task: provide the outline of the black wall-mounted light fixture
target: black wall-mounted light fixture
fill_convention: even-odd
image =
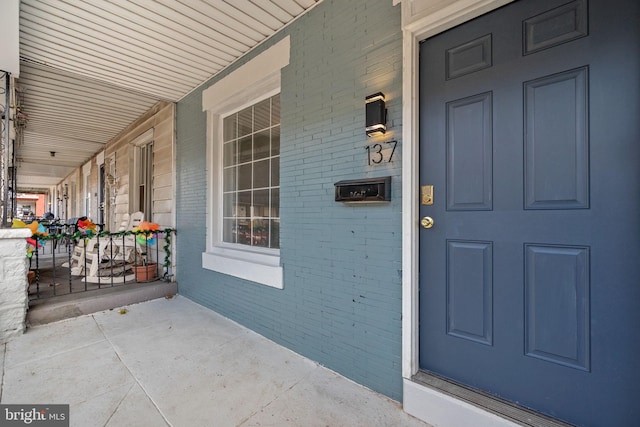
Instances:
[[[383,93],[379,92],[378,93],[365,97],[366,109],[366,129],[367,136],[371,137],[375,136],[382,135],[386,132],[386,115],[385,98]]]

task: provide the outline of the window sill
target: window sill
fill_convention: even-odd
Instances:
[[[279,289],[283,289],[283,269],[280,265],[280,258],[279,254],[272,254],[240,250],[224,247],[214,247],[211,251],[202,253],[202,267],[206,269],[229,275],[261,284]]]

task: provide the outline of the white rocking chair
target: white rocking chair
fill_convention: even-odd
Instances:
[[[116,252],[112,259],[115,261],[121,261],[127,264],[136,262],[136,258],[140,258],[142,255],[140,246],[135,243],[136,237],[135,235],[127,235],[123,237],[113,237],[113,243],[114,251]],[[132,231],[134,227],[137,227],[144,219],[144,213],[140,211],[130,214],[128,220],[124,219],[119,231]]]

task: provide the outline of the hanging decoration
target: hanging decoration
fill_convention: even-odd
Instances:
[[[158,224],[145,221],[142,221],[138,226],[133,228],[133,231],[136,235],[136,240],[138,244],[142,245],[154,246],[156,243],[156,234],[159,229],[160,228]]]
[[[96,224],[95,224],[90,220],[85,217],[81,218],[77,222],[78,231],[88,237],[92,237],[95,233],[96,235],[97,228]]]
[[[36,247],[40,248],[44,246],[46,242],[48,234],[46,228],[41,224],[36,221],[27,224],[22,221],[18,219],[12,219],[12,228],[27,228],[31,230],[32,236],[26,239],[28,244],[27,251],[27,257],[31,258]]]

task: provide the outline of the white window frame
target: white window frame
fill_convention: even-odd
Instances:
[[[82,198],[84,202],[84,215],[89,218],[91,217],[91,196],[90,181],[90,177],[92,166],[91,161],[82,166],[83,180],[83,196]]]
[[[133,152],[130,158],[130,170],[132,173],[130,177],[129,204],[131,212],[142,211],[147,221],[151,221],[153,214],[152,210],[153,202],[153,146],[151,145],[151,157],[152,161],[143,166],[141,152],[154,142],[154,129],[150,128],[130,142]],[[140,185],[145,184],[145,200],[149,201],[149,206],[142,206],[140,202]],[[146,177],[141,177],[141,171],[146,168],[148,173]]]
[[[290,40],[288,36],[202,92],[203,109],[207,116],[207,180],[206,251],[202,255],[202,267],[211,270],[279,289],[283,289],[283,270],[280,259],[280,249],[255,248],[247,245],[226,243],[222,241],[223,208],[222,197],[222,117],[258,102],[281,91],[281,69],[289,64]]]

